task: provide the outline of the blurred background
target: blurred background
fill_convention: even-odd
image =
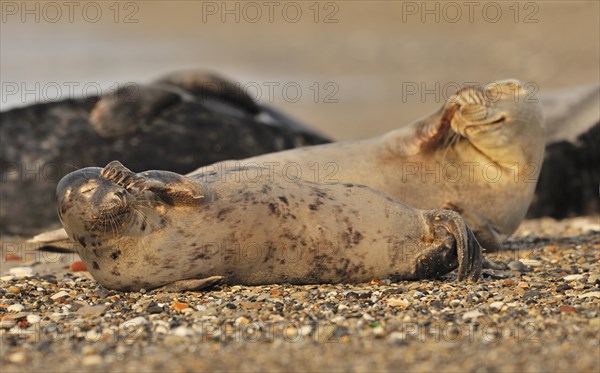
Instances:
[[[482,83],[505,78],[517,78],[533,84],[541,90],[600,82],[600,1],[477,2],[347,1],[246,2],[232,1],[102,1],[84,2],[2,1],[0,76],[2,83],[2,110],[36,102],[110,91],[118,83],[147,82],[166,73],[183,69],[204,69],[217,72],[237,82],[262,103],[271,103],[335,139],[358,139],[386,132],[430,112],[459,86],[474,82]]]

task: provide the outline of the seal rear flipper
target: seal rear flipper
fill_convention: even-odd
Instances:
[[[466,278],[473,281],[477,281],[481,275],[482,263],[482,249],[473,233],[464,222],[462,218],[457,212],[449,210],[435,211],[431,222],[434,233],[437,227],[443,228],[454,238],[454,242],[450,243],[446,240],[440,245],[431,250],[420,257],[417,262],[417,274],[436,275],[442,274],[458,267],[458,280],[460,281]]]
[[[26,241],[27,246],[28,244],[36,245],[37,250],[48,252],[63,253],[72,253],[76,252],[73,241],[68,236],[64,228],[41,233]]]
[[[225,278],[222,276],[211,276],[211,277],[199,279],[189,279],[176,281],[172,283],[157,288],[153,291],[170,292],[177,292],[192,291],[199,290],[211,287],[221,282]]]
[[[484,251],[491,252],[498,251],[500,248],[502,243],[505,238],[490,222],[490,221],[481,215],[474,212],[470,209],[464,208],[457,203],[447,202],[441,208],[445,210],[451,210],[457,212],[461,215],[465,222],[468,222],[469,227],[473,232]]]

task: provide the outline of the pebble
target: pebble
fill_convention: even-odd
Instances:
[[[133,328],[147,324],[149,322],[142,316],[141,316],[129,320],[124,322],[119,325],[119,329],[128,329]]]
[[[81,361],[82,365],[87,366],[92,366],[101,364],[103,361],[102,356],[98,355],[87,355],[89,356],[84,356]]]
[[[37,315],[31,314],[27,316],[26,319],[29,324],[36,324],[40,322],[41,318],[39,315]]]
[[[11,281],[16,277],[13,275],[4,275],[6,276],[1,276],[0,279],[2,281],[7,282]]]
[[[512,261],[508,263],[508,268],[511,270],[521,272],[529,272],[532,270],[525,265],[525,264],[518,260],[514,261]]]
[[[20,304],[12,304],[14,305],[10,305],[7,309],[8,312],[11,312],[16,313],[21,312],[24,308],[24,306]]]
[[[564,313],[577,313],[577,309],[573,307],[569,306],[560,306],[559,308],[559,312]]]
[[[10,274],[14,275],[17,279],[22,278],[31,277],[34,270],[30,267],[14,267],[9,270],[9,274]]]
[[[72,272],[79,272],[88,271],[86,265],[81,261],[75,261],[77,262],[73,262],[70,267]]]
[[[402,299],[393,298],[388,300],[387,304],[392,307],[396,307],[402,309],[402,310],[406,309],[410,306],[410,302],[407,301]]]
[[[478,310],[472,310],[474,311],[469,311],[463,314],[462,316],[463,320],[472,320],[484,315],[483,313]]]
[[[174,301],[171,306],[175,311],[179,311],[178,312],[183,310],[189,308],[189,304],[175,301],[175,303]]]
[[[385,332],[384,328],[380,325],[377,326],[373,328],[372,329],[372,333],[377,337],[381,337],[385,336]]]
[[[595,292],[590,292],[581,294],[577,297],[581,298],[589,298],[591,297],[600,298],[600,291],[593,291]]]
[[[499,302],[494,302],[489,305],[490,308],[498,310],[502,309],[502,307],[506,304],[503,302],[497,301]]]
[[[16,321],[8,318],[4,318],[0,319],[0,328],[5,329],[9,329],[16,325]]]
[[[84,306],[80,308],[76,311],[77,314],[82,316],[89,317],[96,316],[102,314],[107,307],[104,305],[97,305],[95,306]]]
[[[56,300],[60,298],[68,297],[70,295],[65,291],[58,291],[60,292],[56,293],[53,295],[51,297],[52,300]]]
[[[538,267],[542,265],[542,262],[538,260],[532,259],[521,259],[522,264],[532,267]]]
[[[234,324],[238,324],[245,325],[249,323],[250,321],[250,320],[243,316],[239,316],[234,322]]]
[[[600,283],[600,274],[593,274],[591,275],[590,275],[587,282],[591,284],[595,284]]]
[[[581,274],[574,274],[572,275],[568,275],[563,278],[566,281],[577,281],[582,279],[586,277],[585,276]]]
[[[406,342],[406,333],[396,331],[389,334],[388,338],[391,342],[398,343],[402,343]]]
[[[517,283],[511,279],[506,279],[502,281],[502,283],[504,286],[508,286],[508,287],[517,285]]]
[[[8,356],[8,360],[13,363],[17,364],[24,363],[27,359],[25,353],[21,352],[18,352],[11,354]]]
[[[182,326],[175,328],[172,332],[173,335],[179,337],[185,337],[192,334],[192,332],[187,328],[183,326]]]

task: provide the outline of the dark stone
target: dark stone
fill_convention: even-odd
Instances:
[[[348,292],[345,296],[346,299],[349,300],[352,298],[358,299],[359,298],[359,294],[355,292],[349,291],[351,292]]]

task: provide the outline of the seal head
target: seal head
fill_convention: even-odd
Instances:
[[[543,154],[544,142],[543,143],[544,131],[543,117],[540,103],[536,98],[532,97],[525,84],[515,79],[492,82],[482,87],[468,87],[461,90],[449,99],[448,105],[453,105],[457,107],[450,122],[452,132],[468,142],[468,145],[476,149],[483,155],[502,167],[511,167],[514,163],[539,162]]]
[[[104,240],[130,235],[140,236],[164,226],[167,222],[167,211],[170,206],[183,206],[196,205],[204,199],[205,194],[201,184],[175,173],[164,171],[148,171],[138,174],[132,172],[117,161],[112,161],[104,169],[93,167],[81,169],[62,178],[57,187],[58,214],[69,236],[84,247],[86,242],[85,237],[90,236],[96,243],[100,237]]]

